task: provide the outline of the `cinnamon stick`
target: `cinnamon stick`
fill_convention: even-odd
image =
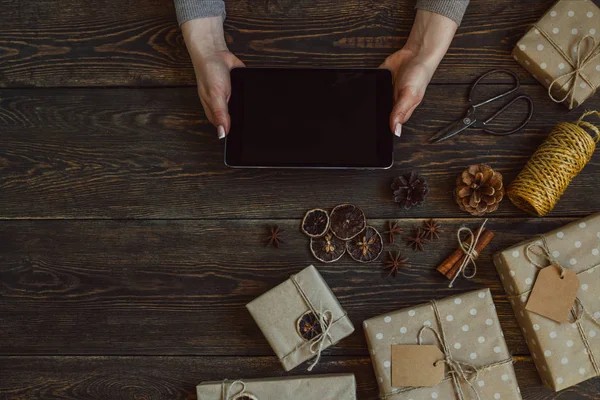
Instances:
[[[478,242],[476,243],[475,250],[479,255],[491,241],[495,235],[491,230],[484,229],[479,238]],[[460,267],[467,257],[467,255],[463,252],[461,257],[445,275],[448,279],[452,280],[459,272]]]
[[[464,255],[463,249],[459,248],[458,247],[437,269],[439,272],[446,276]],[[481,227],[474,232],[474,237],[477,237],[481,229]],[[466,245],[470,246],[471,242],[469,237]],[[448,278],[451,279],[453,278]]]

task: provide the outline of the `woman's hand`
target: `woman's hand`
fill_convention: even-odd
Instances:
[[[388,57],[380,67],[391,70],[393,75],[394,89],[394,107],[390,119],[390,128],[396,136],[401,137],[402,126],[411,116],[416,107],[421,103],[428,85],[441,60],[447,51],[458,27],[457,23],[446,17],[426,10],[418,10],[410,35],[404,47]]]
[[[231,93],[230,70],[236,67],[244,67],[243,62],[230,52],[225,43],[221,17],[211,17],[188,21],[182,25],[185,41],[193,63],[198,87],[198,93],[207,118],[217,129],[218,139],[223,139],[229,132],[231,124],[228,108],[228,103]]]

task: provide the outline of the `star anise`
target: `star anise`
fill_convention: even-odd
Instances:
[[[276,248],[279,248],[280,244],[285,242],[284,241],[281,236],[283,231],[278,225],[270,228],[270,233],[266,239],[265,240],[267,246],[272,246]]]
[[[395,243],[395,235],[398,235],[405,231],[400,227],[397,225],[399,225],[398,221],[388,221],[388,230],[383,233],[388,233],[389,237],[389,243],[391,244]]]
[[[425,235],[425,234],[421,228],[417,228],[413,237],[408,237],[407,242],[408,246],[412,248],[415,251],[423,251],[424,249],[424,244],[426,240]]]
[[[408,258],[403,256],[400,252],[393,253],[388,251],[388,259],[384,265],[383,269],[389,272],[388,276],[392,276],[396,277],[399,271],[399,269],[408,267]]]
[[[423,229],[425,238],[428,240],[435,240],[439,239],[439,234],[444,231],[440,230],[440,226],[441,226],[437,220],[431,219],[429,220],[424,222]]]

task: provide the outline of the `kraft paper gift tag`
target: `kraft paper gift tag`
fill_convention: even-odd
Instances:
[[[600,213],[574,222],[545,234],[537,236],[509,248],[494,255],[494,262],[543,383],[557,392],[599,375],[600,357],[600,276]],[[579,280],[576,302],[570,313],[569,322],[560,323],[526,309],[533,288],[542,269],[552,263],[556,263],[575,274]]]
[[[304,400],[308,399],[331,400],[356,400],[356,384],[354,374],[333,374],[331,375],[320,375],[309,377],[298,377],[240,380],[234,381],[208,382],[199,384],[196,388],[198,400],[233,400],[249,398],[253,400]]]
[[[565,323],[569,322],[569,314],[575,303],[576,298],[580,285],[577,274],[572,271],[565,270],[554,264],[544,268],[539,272],[533,289],[526,305],[526,310],[533,312],[557,322],[561,323]]]
[[[341,307],[332,291],[314,266],[310,266],[248,304],[247,308],[276,354],[287,372],[306,361],[315,358],[318,362],[319,352],[338,342],[352,333],[354,328],[346,313]],[[303,334],[300,330],[309,327],[316,327]],[[325,324],[320,323],[320,315],[326,320]]]
[[[372,318],[363,323],[381,398],[389,400],[430,399],[458,399],[457,384],[468,399],[476,398],[475,390],[481,399],[490,399],[517,400],[521,398],[510,355],[507,348],[489,289],[482,289]],[[433,345],[441,350],[445,360],[445,374],[441,383],[432,387],[395,387],[392,381],[393,371],[392,349],[394,345],[410,345],[415,347],[420,344],[425,345]],[[451,378],[450,361],[458,362],[465,368],[467,380],[459,379],[455,383]],[[476,375],[475,370],[479,372],[477,380]]]
[[[392,364],[391,369],[393,387],[419,386],[425,386],[429,387],[439,385],[444,377],[445,372],[444,355],[438,347],[434,345],[392,345]]]

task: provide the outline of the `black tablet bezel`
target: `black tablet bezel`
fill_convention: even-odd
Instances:
[[[358,162],[352,165],[317,165],[299,162],[291,164],[249,164],[241,162],[242,146],[241,136],[244,129],[243,112],[243,82],[247,75],[259,70],[267,74],[273,68],[235,68],[231,72],[232,95],[229,102],[229,110],[232,120],[230,132],[226,140],[224,159],[227,166],[237,168],[289,168],[312,169],[389,169],[394,163],[394,137],[389,128],[389,118],[393,105],[393,88],[391,71],[384,69],[342,69],[346,71],[374,74],[376,77],[377,102],[376,111],[376,128],[377,153],[378,162],[373,164]],[[324,69],[332,71],[338,71],[341,69]],[[283,68],[289,70],[299,70],[291,68]]]

